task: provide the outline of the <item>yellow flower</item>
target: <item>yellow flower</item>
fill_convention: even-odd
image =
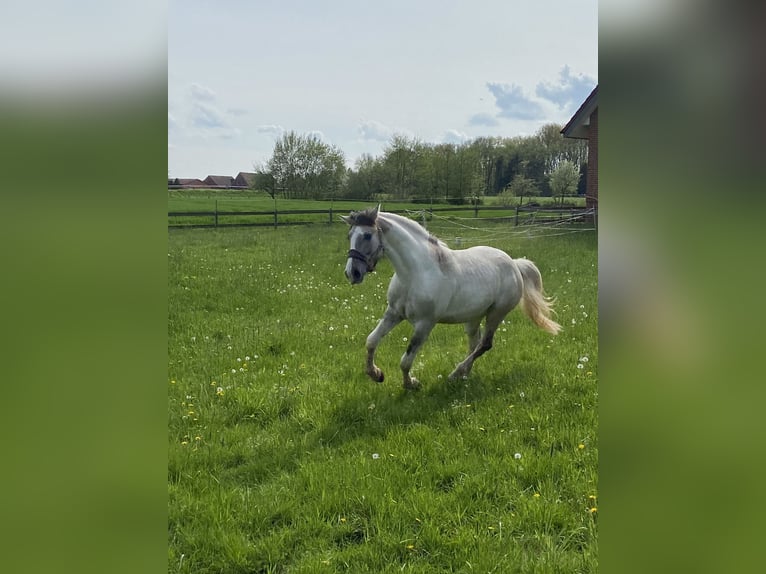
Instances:
[[[186,440],[182,441],[181,440],[181,445],[184,445],[188,444],[188,441],[184,441]]]
[[[535,498],[539,498],[540,496],[540,494],[538,493],[534,493],[533,497]]]
[[[594,514],[597,512],[597,507],[591,507],[588,511],[589,513]]]
[[[586,446],[582,443],[581,443],[579,444],[578,445],[578,449],[583,450],[585,447]]]
[[[195,436],[195,441],[199,441],[203,438],[200,436]]]
[[[171,379],[170,384],[176,384],[176,381],[174,380],[172,380]]]

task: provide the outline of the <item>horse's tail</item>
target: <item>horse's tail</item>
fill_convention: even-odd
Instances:
[[[522,309],[537,326],[555,336],[563,327],[550,318],[553,308],[554,300],[544,295],[541,275],[534,263],[524,258],[520,258],[515,260],[523,279],[523,292],[521,302]]]

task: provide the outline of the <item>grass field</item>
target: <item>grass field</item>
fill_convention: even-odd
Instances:
[[[376,361],[388,376],[381,386],[364,375],[364,341],[385,308],[385,290],[393,270],[385,259],[361,285],[350,287],[343,274],[348,246],[345,225],[252,229],[176,230],[169,233],[169,357],[168,568],[170,572],[209,573],[515,572],[544,573],[595,572],[597,568],[597,257],[595,232],[568,228],[552,233],[485,223],[479,228],[451,228],[447,222],[436,232],[453,245],[459,232],[461,244],[488,243],[538,263],[548,292],[557,297],[558,320],[566,329],[555,338],[538,329],[516,309],[497,333],[494,349],[477,361],[469,380],[447,383],[446,376],[466,353],[461,326],[437,325],[412,369],[424,387],[415,393],[402,390],[398,362],[412,332],[408,324],[399,325],[381,344]]]

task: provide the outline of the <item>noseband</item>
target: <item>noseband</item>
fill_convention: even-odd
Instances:
[[[355,259],[364,263],[365,263],[368,273],[374,271],[380,254],[383,250],[383,244],[381,242],[375,252],[368,257],[361,252],[355,249],[350,249],[348,252],[348,258]]]

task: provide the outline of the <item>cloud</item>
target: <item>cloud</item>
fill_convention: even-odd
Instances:
[[[524,120],[536,120],[543,119],[545,115],[540,103],[525,95],[521,87],[514,84],[504,84],[487,82],[487,87],[495,99],[495,104],[500,110],[497,115],[500,117]]]
[[[285,132],[285,128],[280,125],[275,125],[262,125],[256,126],[256,132],[271,135],[277,139],[281,138]]]
[[[215,101],[217,97],[215,92],[209,88],[196,83],[192,83],[189,88],[189,91],[193,99],[197,101]]]
[[[538,83],[535,93],[538,97],[551,102],[557,105],[559,109],[572,111],[584,101],[596,85],[596,80],[588,76],[581,74],[574,76],[571,74],[569,66],[564,66],[560,72],[558,82],[554,84],[543,82]]]
[[[363,140],[370,140],[387,142],[396,132],[396,130],[377,121],[373,120],[366,120],[357,125],[358,130]]]
[[[174,115],[169,112],[168,113],[168,132],[174,132],[178,130],[179,126],[179,124],[177,120]]]
[[[493,127],[499,125],[500,122],[492,115],[487,113],[477,113],[470,117],[468,123],[473,126],[482,126]]]
[[[198,101],[193,104],[190,114],[191,123],[194,127],[215,129],[218,128],[228,128],[229,124],[225,118],[224,113],[216,107],[216,106]]]
[[[445,133],[442,139],[444,143],[461,144],[471,139],[468,135],[463,132],[453,129],[448,129]]]

